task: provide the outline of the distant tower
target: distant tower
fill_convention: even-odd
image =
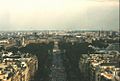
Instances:
[[[98,35],[100,38],[101,34],[101,31],[99,30]]]
[[[22,41],[22,46],[23,46],[27,45],[25,43],[25,38],[23,36]]]

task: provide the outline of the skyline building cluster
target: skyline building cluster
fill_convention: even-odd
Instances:
[[[116,31],[70,31],[48,30],[46,31],[24,31],[4,32],[0,32],[0,81],[52,81],[62,81],[60,80],[69,81],[74,81],[72,80],[79,81],[119,81],[120,79],[120,32]]]

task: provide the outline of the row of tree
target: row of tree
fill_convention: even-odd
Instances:
[[[29,44],[24,47],[19,48],[17,47],[12,47],[9,49],[6,50],[9,51],[13,51],[11,52],[15,53],[19,51],[22,53],[29,53],[37,56],[38,60],[38,70],[35,75],[34,80],[35,81],[49,81],[50,68],[52,64],[51,61],[52,61],[52,57],[51,52],[52,54],[53,44],[55,43],[51,42],[47,44],[45,43],[33,43]]]
[[[65,70],[67,74],[67,80],[70,81],[84,81],[84,78],[83,80],[82,75],[79,68],[79,60],[81,56],[81,54],[86,54],[94,52],[94,50],[88,46],[90,45],[90,44],[86,42],[87,43],[75,43],[73,44],[69,42],[69,43],[64,42],[60,42],[59,45],[59,46],[61,50],[65,50],[65,53],[62,54],[62,57],[64,61],[63,62],[65,69]]]

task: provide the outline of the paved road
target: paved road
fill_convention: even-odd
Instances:
[[[52,64],[50,78],[51,76],[51,81],[66,81],[66,77],[65,68],[63,66],[63,61],[62,63],[63,59],[62,61],[60,51],[58,48],[57,43],[54,47],[55,52],[53,52],[53,57]]]

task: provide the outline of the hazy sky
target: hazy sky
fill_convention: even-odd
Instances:
[[[40,29],[38,30],[47,29],[88,29],[92,29],[97,30],[95,29],[110,30],[115,30],[119,29],[119,0],[0,0],[0,30],[35,30]]]

